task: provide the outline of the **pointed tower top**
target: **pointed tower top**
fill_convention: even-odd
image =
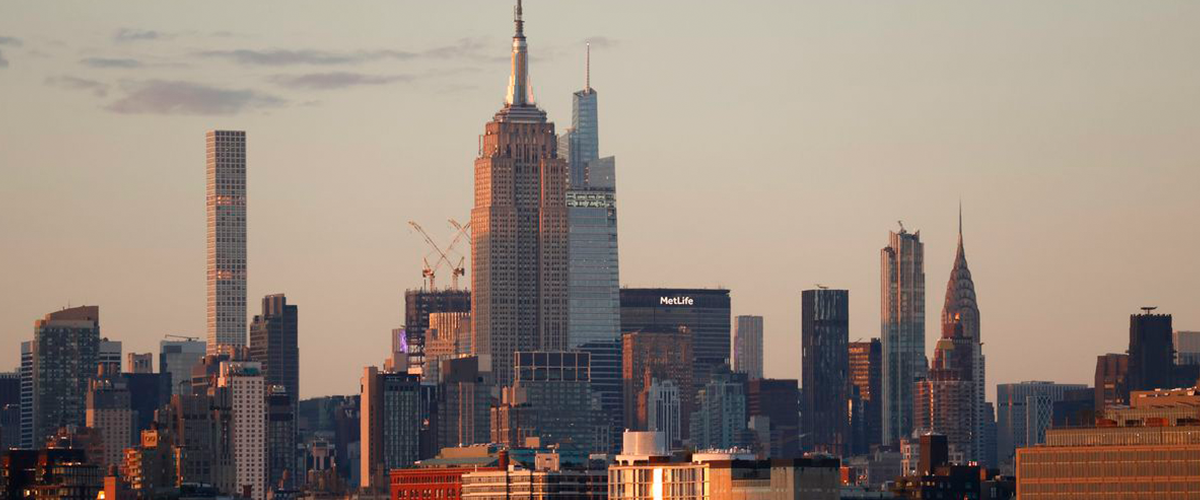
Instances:
[[[590,92],[591,89],[590,84],[590,41],[586,45],[585,68],[585,86],[584,88],[585,92]]]
[[[514,10],[515,36],[518,37],[523,37],[523,31],[522,4],[521,0],[517,0],[516,6]]]
[[[960,197],[959,204],[959,216],[958,233],[960,244],[962,240],[963,228],[962,203],[962,201]]]

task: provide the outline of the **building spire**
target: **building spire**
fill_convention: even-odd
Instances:
[[[590,82],[590,41],[586,45],[585,68],[585,85],[584,89],[586,93],[591,91]]]
[[[514,12],[515,33],[513,39],[512,67],[506,100],[507,106],[530,106],[534,104],[532,90],[529,84],[527,45],[523,29],[524,25],[522,3],[518,0]]]
[[[959,217],[958,232],[960,247],[962,243],[963,233],[963,226],[962,205],[962,201],[960,196],[959,205]]]

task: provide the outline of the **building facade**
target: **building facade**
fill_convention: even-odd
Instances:
[[[436,383],[441,380],[439,367],[442,361],[472,354],[471,321],[469,312],[439,312],[428,314],[428,327],[425,331],[425,347],[422,375],[423,380]]]
[[[415,289],[405,291],[405,326],[394,339],[393,351],[406,353],[411,372],[423,373],[427,331],[430,326],[430,315],[437,313],[460,313],[469,314],[471,310],[471,293],[466,290],[456,290],[452,289],[438,290]]]
[[[816,289],[802,291],[801,345],[803,397],[801,411],[804,440],[802,444],[805,451],[818,451],[840,456],[847,455],[849,440],[849,362],[848,358],[849,314],[849,294],[847,290]]]
[[[1129,364],[1129,354],[1108,353],[1097,357],[1094,386],[1095,392],[1095,410],[1097,414],[1101,414],[1109,407],[1129,404],[1129,389],[1127,379]]]
[[[161,340],[160,344],[159,361],[159,373],[169,374],[172,394],[179,394],[190,393],[191,383],[191,368],[205,356],[206,349],[205,342],[196,340]]]
[[[220,345],[245,346],[247,321],[247,238],[246,137],[244,131],[213,130],[206,133],[206,172],[207,186],[206,199],[207,221],[207,348],[209,354],[216,354]]]
[[[593,400],[590,389],[590,355],[584,352],[535,351],[515,353],[513,366],[516,376],[513,385],[504,389],[501,404],[491,410],[492,442],[505,444],[511,447],[523,447],[527,438],[538,438],[541,445],[556,445],[565,449],[593,451],[597,425],[605,423],[596,418],[599,413],[598,401]]]
[[[882,443],[882,424],[881,401],[882,379],[882,346],[879,339],[872,339],[868,341],[851,342],[848,346],[849,379],[851,387],[851,398],[861,406],[861,424],[854,426],[858,433],[852,440],[853,447],[852,454],[866,453],[871,447]]]
[[[36,448],[63,425],[85,426],[86,420],[87,393],[89,388],[89,380],[97,375],[100,347],[99,318],[99,306],[80,306],[50,313],[35,322],[34,340],[28,344],[28,357],[23,346],[22,370],[28,360],[29,383],[21,385],[23,390],[28,390],[28,396],[22,395],[22,404],[29,403],[28,419],[22,417],[23,429],[22,447]],[[118,353],[118,371],[120,366]]]
[[[512,55],[512,71],[505,105],[486,126],[480,141],[480,154],[475,163],[474,207],[471,214],[472,240],[472,318],[476,353],[491,355],[497,384],[508,385],[514,380],[512,365],[514,351],[561,351],[567,349],[568,311],[568,231],[565,192],[568,185],[566,162],[557,157],[557,138],[554,125],[535,104],[528,76],[528,53],[521,10],[518,4]]]
[[[1077,384],[1064,384],[1042,381],[1029,381],[1017,383],[997,385],[997,448],[998,460],[1003,464],[1011,464],[1015,457],[1015,449],[1044,443],[1045,430],[1051,426],[1054,404],[1063,400],[1070,391],[1087,389],[1087,385]]]
[[[761,379],[750,381],[747,386],[747,414],[752,420],[758,417],[764,419],[767,427],[767,443],[763,450],[768,458],[795,458],[800,456],[800,393],[797,379]]]
[[[625,427],[634,430],[648,430],[651,401],[651,387],[656,379],[660,382],[671,381],[678,392],[680,401],[680,439],[687,439],[690,426],[690,418],[695,406],[695,386],[693,380],[694,370],[692,344],[695,337],[686,327],[651,327],[623,334],[623,377],[625,388]]]
[[[920,232],[909,233],[902,227],[900,232],[889,232],[889,245],[881,250],[881,282],[882,286],[881,337],[883,352],[883,381],[881,417],[883,421],[882,440],[884,445],[892,445],[911,433],[913,426],[913,394],[914,382],[923,376],[926,364],[925,351],[925,281],[923,244],[920,239]]]
[[[1168,314],[1153,314],[1153,308],[1145,308],[1145,313],[1130,315],[1127,386],[1128,391],[1138,391],[1174,388],[1179,383],[1175,361],[1175,352],[1173,341],[1172,316]],[[1189,381],[1189,385],[1195,383],[1194,379]]]
[[[732,362],[732,368],[734,372],[746,374],[751,381],[763,378],[763,316],[740,315],[735,318],[735,327],[732,341],[733,351],[731,356]]]
[[[422,402],[421,383],[418,376],[402,373],[380,372],[377,367],[365,367],[361,384],[360,438],[361,442],[360,488],[374,490],[385,488],[387,483],[387,471],[412,465],[419,457],[422,420]]]
[[[283,293],[265,296],[262,301],[262,313],[254,317],[250,327],[250,343],[249,348],[250,360],[260,362],[267,386],[282,386],[291,399],[291,408],[297,408],[299,397],[298,306],[288,303]]]
[[[126,371],[132,373],[153,373],[153,368],[152,353],[128,353],[127,358],[127,367]]]
[[[250,498],[257,500],[265,499],[268,485],[267,469],[266,388],[260,364],[256,362],[222,362],[216,384],[220,404],[228,413],[229,430],[222,436],[226,442],[223,448],[230,452],[232,460],[232,482],[224,485],[227,492],[244,492],[249,489]]]
[[[714,374],[708,383],[698,390],[696,398],[696,409],[691,418],[691,430],[690,435],[693,446],[697,449],[719,449],[746,448],[750,446],[752,440],[747,427],[746,393],[747,377],[743,374],[726,373],[722,374]]]
[[[99,430],[103,445],[103,456],[97,462],[107,471],[109,466],[121,465],[124,448],[133,445],[134,427],[134,413],[131,406],[131,395],[124,381],[119,374],[106,374],[107,376],[90,380],[87,398],[86,423],[88,427]]]
[[[970,431],[973,436],[968,453],[978,461],[989,465],[983,458],[985,454],[983,448],[986,422],[990,420],[985,413],[985,406],[987,389],[986,378],[985,357],[982,351],[980,312],[974,282],[966,260],[963,239],[962,213],[960,205],[957,248],[953,267],[947,283],[941,321],[943,331],[956,328],[955,323],[961,325],[964,337],[970,340],[972,371],[971,378],[973,386],[969,411],[973,413],[974,428]]]
[[[965,332],[962,322],[944,323],[942,335],[936,344],[933,362],[928,371],[927,377],[919,380],[914,385],[913,425],[916,433],[922,434],[933,433],[944,436],[947,442],[952,463],[964,465],[979,460],[982,433],[978,420],[981,413],[975,410],[974,355],[971,345],[973,341]]]
[[[719,289],[626,288],[620,290],[621,302],[621,332],[626,333],[640,330],[659,329],[677,330],[682,325],[692,335],[693,367],[693,380],[698,384],[706,383],[711,373],[727,363],[731,350],[731,304],[729,290]]]

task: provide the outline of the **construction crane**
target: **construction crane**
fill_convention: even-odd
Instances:
[[[465,257],[460,254],[457,265],[451,262],[450,254],[455,252],[454,248],[467,233],[468,226],[456,225],[458,232],[444,251],[420,225],[414,221],[409,221],[408,224],[421,235],[432,250],[423,257],[423,268],[422,275],[431,291],[436,289],[436,274],[443,264],[453,267],[451,279],[452,280],[451,289],[458,289],[458,277],[465,275]],[[429,259],[434,254],[438,255],[433,264],[430,264]]]
[[[195,342],[200,340],[199,337],[186,336],[170,334],[166,334],[168,335],[164,335],[164,338],[173,339],[185,340],[186,341]]]

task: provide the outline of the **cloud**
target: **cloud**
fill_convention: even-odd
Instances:
[[[14,37],[4,36],[0,36],[0,45],[8,45],[10,46],[19,47],[23,45],[23,43],[21,39]]]
[[[0,68],[5,68],[9,66],[9,61],[3,56],[3,52],[1,50],[0,52]]]
[[[296,89],[304,89],[327,90],[366,85],[381,85],[399,82],[407,82],[414,78],[410,75],[375,75],[347,72],[328,72],[324,73],[313,73],[298,75],[276,75],[270,79],[274,83],[286,87]]]
[[[601,36],[594,36],[583,39],[583,43],[590,43],[595,48],[599,48],[603,49],[608,48],[613,48],[620,44],[618,40],[609,37]]]
[[[274,66],[303,65],[348,65],[383,59],[397,59],[401,60],[413,58],[417,55],[409,52],[386,50],[345,52],[331,52],[316,50],[287,50],[283,49],[263,50],[239,49],[235,50],[199,52],[200,56],[205,57],[226,59],[241,65]]]
[[[166,39],[173,38],[173,35],[168,34],[153,30],[149,30],[130,28],[121,28],[114,34],[113,39],[118,42],[127,42]]]
[[[285,100],[271,95],[248,89],[228,89],[182,81],[150,80],[125,86],[126,95],[108,106],[108,110],[123,114],[209,115],[229,115],[251,110],[277,107],[287,104]]]
[[[98,97],[105,97],[108,92],[108,85],[98,81],[71,76],[60,76],[56,77],[50,77],[45,80],[45,84],[66,89],[89,91]]]
[[[421,53],[422,56],[437,59],[459,59],[463,58],[472,59],[482,58],[482,52],[490,46],[487,42],[485,38],[473,37],[471,38],[462,38],[458,40],[453,44],[426,50]]]
[[[80,64],[96,68],[134,68],[139,67],[143,64],[134,59],[124,58],[105,58],[93,57],[80,60]]]

